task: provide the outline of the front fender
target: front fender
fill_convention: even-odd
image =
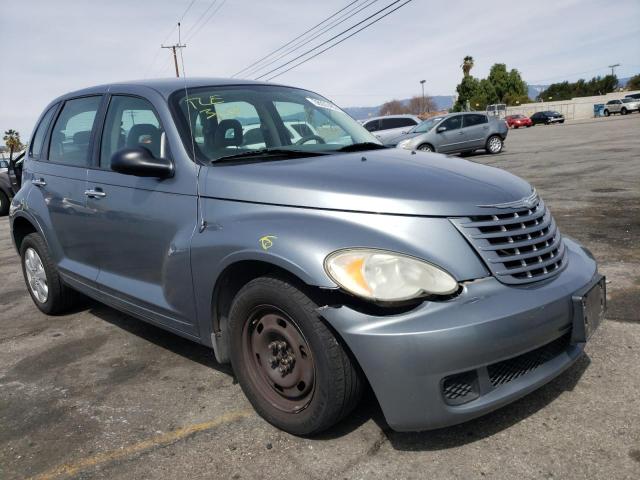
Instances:
[[[324,258],[335,250],[351,247],[370,247],[400,252],[427,260],[445,269],[459,281],[486,277],[489,273],[469,245],[446,218],[434,218],[372,214],[290,207],[213,199],[202,199],[202,211],[206,227],[194,235],[191,249],[194,284],[198,314],[202,327],[211,328],[212,309],[211,300],[217,279],[226,268],[240,261],[253,260],[272,264],[286,270],[309,285],[324,288],[338,288],[324,271]]]

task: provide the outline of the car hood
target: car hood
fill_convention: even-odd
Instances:
[[[220,199],[298,207],[388,214],[430,216],[462,216],[487,213],[486,206],[516,201],[530,195],[533,189],[527,182],[505,171],[454,157],[399,149],[380,150],[293,159],[236,164],[225,163],[208,167],[200,191],[204,196]]]

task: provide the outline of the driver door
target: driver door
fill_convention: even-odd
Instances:
[[[174,160],[175,172],[173,177],[163,179],[122,174],[111,170],[111,155],[125,148],[145,147],[156,157],[170,157],[163,126],[157,111],[147,99],[123,94],[110,97],[98,150],[87,176],[87,206],[93,213],[86,231],[90,233],[94,251],[99,259],[98,287],[104,296],[106,302],[168,328],[192,335],[198,334],[191,277],[190,242],[197,223],[196,166],[191,161],[187,166]]]
[[[466,140],[465,132],[462,128],[462,115],[456,115],[446,119],[437,127],[438,145],[436,146],[436,150],[441,153],[445,153],[457,151],[464,147]],[[444,127],[444,130],[440,130]]]

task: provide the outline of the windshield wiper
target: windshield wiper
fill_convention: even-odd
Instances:
[[[262,148],[264,149],[253,150],[221,157],[211,160],[212,163],[219,163],[232,162],[247,159],[251,159],[255,158],[259,160],[264,159],[273,160],[273,157],[285,159],[310,157],[314,156],[325,155],[326,153],[299,150],[268,148]]]
[[[360,143],[356,143],[342,147],[336,151],[343,152],[352,152],[370,150],[383,149],[390,148],[388,147],[377,143],[371,142],[364,142]]]

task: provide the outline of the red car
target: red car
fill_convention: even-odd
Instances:
[[[524,115],[516,114],[518,115],[512,115],[505,117],[505,121],[510,128],[529,127],[533,126],[532,120],[528,117]]]

